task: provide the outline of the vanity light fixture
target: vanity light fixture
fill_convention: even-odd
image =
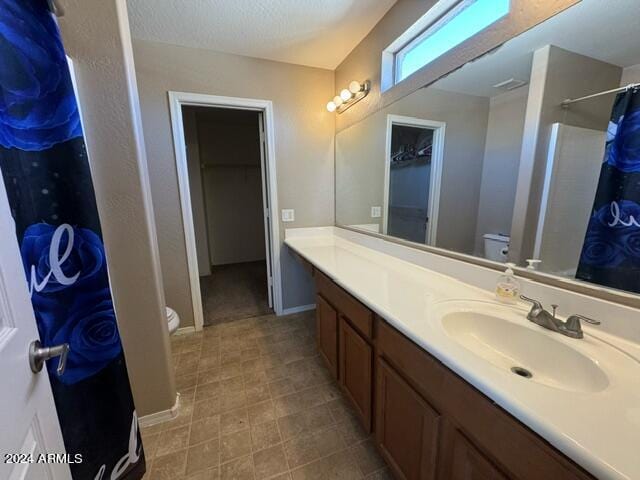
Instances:
[[[332,101],[328,102],[326,107],[329,112],[337,111],[337,113],[342,113],[365,97],[370,92],[370,81],[366,80],[363,84],[357,81],[350,82],[349,87],[340,91],[340,94],[335,96]]]

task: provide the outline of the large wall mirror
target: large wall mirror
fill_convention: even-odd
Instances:
[[[584,0],[487,54],[339,132],[336,137],[336,224],[501,263],[508,261],[562,278],[575,279],[622,290],[640,293],[640,74],[640,3],[636,0]]]

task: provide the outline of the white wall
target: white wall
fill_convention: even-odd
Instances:
[[[258,113],[229,110],[204,108],[197,111],[197,125],[200,148],[200,158],[206,208],[209,255],[210,264],[214,266],[227,264],[257,261],[265,259],[264,221],[262,195],[261,160]]]
[[[280,225],[280,237],[284,238],[284,226],[298,227],[328,225],[334,224],[334,149],[335,115],[326,111],[325,104],[335,95],[333,71],[198,49],[144,41],[134,41],[134,53],[149,166],[150,180],[157,225],[159,249],[167,302],[179,313],[182,327],[194,325],[177,177],[167,97],[167,91],[177,91],[271,100],[274,107],[275,147],[279,208],[295,208],[296,222]],[[313,283],[308,273],[281,243],[280,248],[284,308],[314,303]]]
[[[510,234],[522,142],[528,87],[523,87],[494,96],[490,100],[486,141],[482,174],[475,248],[474,255],[483,256],[484,250],[482,236],[487,233],[495,233]]]
[[[137,412],[141,416],[169,409],[174,405],[176,395],[170,349],[152,203],[150,197],[147,159],[141,125],[138,96],[125,0],[61,0],[66,15],[59,19],[65,49],[74,62],[87,148],[104,239],[115,309]]]

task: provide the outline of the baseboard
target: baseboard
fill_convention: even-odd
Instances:
[[[196,332],[196,328],[193,326],[189,326],[187,327],[181,327],[177,329],[174,335],[182,335],[194,333]]]
[[[140,417],[138,421],[140,427],[146,427],[167,421],[174,419],[178,414],[179,405],[180,401],[180,393],[176,393],[176,400],[174,406],[170,409],[154,413]]]
[[[311,304],[293,307],[285,309],[284,308],[281,314],[282,315],[288,315],[302,312],[312,310],[316,308],[316,304],[314,303],[315,304]]]

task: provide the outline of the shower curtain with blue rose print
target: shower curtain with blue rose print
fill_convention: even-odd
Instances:
[[[609,124],[605,154],[591,217],[588,226],[577,271],[576,278],[619,289],[640,293],[640,91],[636,88],[619,94],[615,101],[612,116]]]
[[[70,465],[73,478],[78,480],[139,479],[144,474],[145,464],[136,415],[114,311],[96,203],[76,100],[63,46],[56,22],[45,0],[0,0],[0,167],[15,225],[26,277],[42,343],[47,347],[67,342],[70,347],[65,373],[59,377],[55,371],[55,361],[46,363],[67,453],[82,455],[82,462]]]

